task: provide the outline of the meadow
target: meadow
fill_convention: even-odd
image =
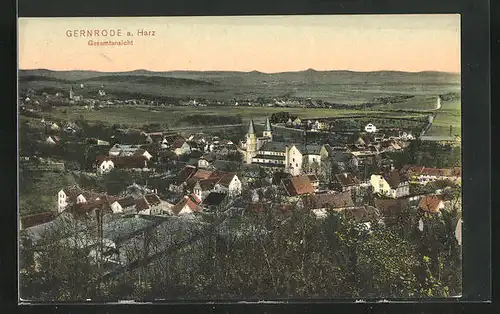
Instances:
[[[461,135],[461,100],[452,100],[450,101],[443,101],[441,109],[437,110],[435,119],[430,129],[426,132],[426,136],[427,135],[449,136],[450,128],[450,124],[452,127],[452,135]]]
[[[117,124],[138,127],[147,124],[165,124],[172,128],[179,127],[184,127],[192,125],[188,117],[200,115],[218,117],[224,116],[229,117],[240,117],[244,124],[252,119],[257,123],[264,123],[266,116],[271,116],[275,112],[287,111],[292,115],[305,119],[333,117],[344,118],[348,118],[354,116],[364,116],[368,117],[373,116],[396,119],[401,118],[419,118],[426,115],[424,114],[399,112],[397,111],[342,109],[288,108],[264,107],[183,107],[179,106],[171,107],[125,106],[118,106],[108,107],[97,110],[88,110],[84,109],[80,106],[74,106],[70,107],[56,107],[50,112],[44,113],[45,117],[57,121],[73,121],[77,119],[81,116],[86,120],[90,122],[100,121],[111,124]]]

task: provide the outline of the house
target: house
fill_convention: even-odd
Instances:
[[[444,203],[442,197],[438,195],[428,195],[421,198],[419,204],[419,209],[427,213],[433,213],[431,214],[439,213],[441,209],[445,208],[444,207]]]
[[[187,139],[188,141],[192,141],[198,143],[203,143],[203,144],[207,142],[203,133],[194,133],[196,134],[191,134]]]
[[[197,196],[200,200],[204,200],[207,195],[213,190],[216,184],[219,179],[218,178],[212,179],[198,179],[192,178],[190,183],[188,179],[188,181],[186,185],[187,190],[193,191],[193,194]],[[195,181],[194,185],[191,183]]]
[[[136,170],[149,170],[148,163],[148,158],[142,155],[124,156],[111,157],[100,155],[96,157],[96,162],[97,172],[100,174],[107,173],[113,169]]]
[[[287,196],[292,197],[296,197],[302,195],[310,194],[314,194],[314,189],[313,185],[308,176],[303,175],[301,176],[296,176],[289,178],[283,179],[281,183],[282,187],[284,190]]]
[[[351,173],[344,172],[339,174],[334,175],[334,179],[333,183],[335,188],[340,191],[345,192],[345,191],[349,191],[358,187],[361,185],[361,181]]]
[[[110,204],[110,207],[113,213],[124,213],[133,211],[135,204],[135,199],[131,196],[127,196],[129,197],[122,198],[114,201],[114,202]]]
[[[227,198],[227,193],[213,192],[211,192],[203,201],[201,204],[204,209],[209,210],[214,210],[218,208],[222,205]]]
[[[186,181],[192,177],[197,171],[196,167],[190,166],[186,166],[179,172],[173,180],[168,189],[172,192],[181,192],[185,185]]]
[[[140,198],[135,200],[135,209],[139,214],[154,215],[162,214],[163,213],[163,209],[159,207],[162,203],[162,202],[159,197],[155,194],[146,194]],[[167,207],[164,209],[168,209],[168,205]]]
[[[325,121],[315,120],[312,126],[312,129],[318,131],[326,130],[328,127],[327,123]]]
[[[60,128],[56,123],[52,123],[50,126],[50,128],[51,130],[56,132],[60,130]]]
[[[295,118],[292,122],[292,125],[295,127],[300,127],[302,124],[302,122],[300,118],[299,117]]]
[[[198,159],[198,168],[204,169],[208,168],[211,164],[214,158],[206,156],[203,156]]]
[[[287,146],[285,148],[285,169],[290,173],[295,176],[296,176],[304,172],[308,173],[312,172],[319,171],[321,164],[321,150],[322,146],[318,145],[293,144],[291,147]]]
[[[60,142],[60,138],[57,136],[49,136],[45,141],[46,144],[51,145],[55,145],[59,143]]]
[[[461,167],[447,168],[433,168],[421,166],[409,165],[405,165],[402,169],[411,179],[411,183],[418,183],[424,185],[430,182],[441,180],[449,180],[457,183],[461,181]]]
[[[102,194],[96,193],[89,191],[85,191],[77,186],[72,186],[60,190],[57,195],[58,201],[58,211],[61,212],[70,204],[77,204],[90,202],[101,199],[103,196]]]
[[[184,140],[176,140],[171,146],[171,151],[172,149],[177,156],[182,155],[189,154],[191,151],[191,146]]]
[[[142,156],[146,158],[147,160],[151,160],[152,156],[153,157],[149,152],[142,148],[141,148],[137,150],[131,155],[134,156]]]
[[[307,175],[312,184],[314,191],[318,191],[319,187],[319,180],[317,176],[313,174],[308,174],[310,175]]]
[[[392,218],[398,215],[404,208],[408,208],[410,206],[410,202],[409,198],[400,198],[396,199],[386,198],[376,198],[374,201],[375,207],[379,210],[380,214],[384,217]]]
[[[141,149],[140,145],[134,145],[115,144],[109,151],[109,156],[131,156]]]
[[[96,157],[96,162],[97,172],[98,174],[102,174],[110,172],[114,167],[115,166],[113,161],[112,158],[106,156],[100,155]]]
[[[395,170],[391,170],[391,171],[385,174],[381,175],[375,174],[371,175],[370,179],[370,183],[373,189],[373,193],[377,193],[383,195],[394,198],[398,198],[403,197],[409,195],[409,180],[406,175]]]
[[[172,213],[176,215],[192,214],[193,213],[199,212],[201,209],[199,199],[192,195],[188,196],[185,196],[176,204],[171,208]]]
[[[241,194],[242,190],[242,183],[241,181],[236,174],[232,173],[227,173],[222,176],[217,182],[214,187],[214,190],[217,192],[227,194],[230,196],[228,197],[234,197]]]
[[[375,133],[377,130],[376,126],[371,123],[369,123],[364,127],[366,128],[364,128],[367,133]]]
[[[333,209],[341,209],[345,208],[354,207],[354,204],[350,192],[342,192],[338,193],[329,193],[317,194],[305,195],[300,198],[297,203],[297,207],[311,211],[316,215],[321,216],[326,213],[326,210]]]

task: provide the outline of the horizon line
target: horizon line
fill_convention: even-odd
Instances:
[[[461,75],[461,71],[457,72],[450,71],[430,70],[411,71],[407,70],[391,70],[385,69],[360,71],[362,70],[337,69],[323,70],[319,70],[312,68],[305,69],[301,70],[290,70],[275,72],[265,72],[257,70],[243,71],[245,70],[189,70],[185,69],[169,70],[151,70],[140,68],[132,70],[112,71],[104,71],[88,69],[72,69],[58,70],[46,68],[38,68],[24,69],[18,68],[18,71],[40,71],[42,70],[54,72],[87,72],[110,73],[125,73],[130,72],[145,71],[155,73],[180,72],[227,72],[250,73],[254,72],[264,74],[278,74],[287,73],[312,72],[346,72],[363,73],[386,72],[397,72],[412,73],[414,74],[430,72],[449,74],[456,74]]]

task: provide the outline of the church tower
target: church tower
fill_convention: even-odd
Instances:
[[[250,122],[246,140],[246,160],[247,164],[251,164],[252,162],[252,158],[256,155],[257,151],[257,138],[255,133],[255,129],[254,124],[252,119]]]
[[[272,131],[271,124],[269,118],[270,117],[266,117],[266,121],[265,128],[263,132],[263,137],[266,137],[270,139],[271,142],[272,140]]]
[[[69,94],[69,98],[72,99],[74,98],[74,92],[72,86],[70,88]]]

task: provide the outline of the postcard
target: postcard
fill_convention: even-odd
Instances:
[[[334,15],[179,17],[37,18],[18,18],[19,219],[19,299],[25,302],[59,301],[176,301],[398,300],[460,297],[462,293],[461,112],[460,16],[454,14],[421,15]]]

